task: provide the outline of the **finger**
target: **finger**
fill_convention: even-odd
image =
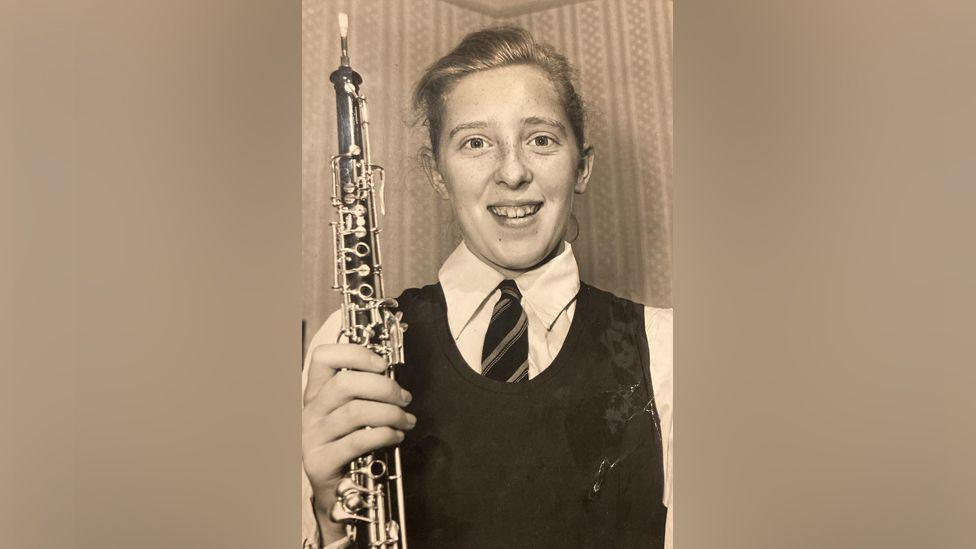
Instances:
[[[323,547],[323,549],[348,549],[353,547],[354,539],[347,536],[336,541],[329,545]]]
[[[381,427],[373,429],[361,429],[347,435],[338,441],[330,445],[334,451],[336,458],[343,462],[349,462],[358,457],[381,448],[393,446],[403,441],[404,437],[404,432],[388,427]]]
[[[323,441],[330,442],[340,439],[358,429],[365,427],[391,427],[401,430],[411,430],[416,424],[416,417],[396,405],[366,400],[355,399],[347,402],[328,415],[323,423],[322,430]]]
[[[320,390],[339,370],[346,369],[382,373],[386,371],[387,365],[384,359],[363,346],[348,344],[322,344],[313,349],[303,400],[305,404],[315,396]]]
[[[407,391],[403,389],[392,379],[375,373],[347,370],[337,372],[311,400],[306,403],[306,407],[313,415],[326,416],[339,407],[352,400],[358,399],[389,403],[402,407],[408,406],[413,396]]]

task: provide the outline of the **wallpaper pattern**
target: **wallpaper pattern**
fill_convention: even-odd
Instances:
[[[423,143],[423,129],[414,126],[409,109],[410,87],[426,66],[456,44],[467,33],[487,25],[509,22],[520,24],[567,55],[580,72],[580,90],[589,111],[587,138],[597,151],[594,172],[588,192],[577,199],[575,209],[581,230],[574,245],[583,280],[622,296],[651,305],[671,307],[672,85],[672,3],[667,0],[593,0],[500,20],[437,0],[303,0],[302,37],[303,120],[302,185],[304,314],[309,338],[340,303],[332,288],[332,246],[328,223],[334,215],[330,202],[329,159],[336,149],[334,95],[328,76],[339,59],[336,14],[344,11],[350,14],[350,52],[353,66],[365,77],[364,93],[369,100],[373,159],[387,169],[387,216],[380,220],[386,294],[396,296],[402,289],[434,282],[438,267],[461,239],[448,205],[436,197],[419,168],[415,153]]]

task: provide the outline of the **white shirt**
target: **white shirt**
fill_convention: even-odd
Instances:
[[[548,367],[563,345],[575,312],[575,300],[580,287],[579,270],[570,244],[566,242],[563,251],[539,268],[521,275],[514,279],[522,295],[522,305],[528,319],[529,351],[529,377],[533,378]],[[448,258],[439,271],[438,278],[445,296],[449,329],[462,356],[473,370],[480,373],[483,343],[493,309],[500,297],[497,287],[506,277],[480,260],[462,242]],[[668,510],[664,548],[673,549],[672,456],[673,424],[673,376],[672,367],[673,311],[669,309],[644,307],[644,320],[649,352],[650,371],[655,401],[661,424],[665,487],[663,501]],[[303,527],[304,547],[317,549],[319,534],[311,503],[311,487],[303,471]],[[303,392],[312,349],[321,344],[337,342],[341,322],[338,310],[328,319],[310,343],[303,371]]]
[[[529,379],[533,378],[548,367],[560,350],[568,332],[575,310],[575,299],[580,287],[578,267],[568,242],[561,254],[534,271],[525,273],[514,280],[522,296],[521,304],[527,316],[529,345]],[[461,243],[443,264],[438,276],[448,304],[447,318],[451,333],[463,358],[474,371],[481,373],[483,344],[493,310],[501,295],[497,287],[506,277],[478,259]]]

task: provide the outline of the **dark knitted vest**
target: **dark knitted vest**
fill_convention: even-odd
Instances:
[[[476,374],[463,360],[449,331],[443,294],[440,285],[408,290],[398,299],[409,327],[405,335],[406,364],[398,370],[398,381],[415,396],[408,409],[419,421],[403,443],[408,542],[412,549],[545,548],[662,548],[666,511],[662,504],[663,478],[660,426],[649,377],[648,354],[642,306],[584,284],[578,296],[574,317],[567,339],[553,363],[535,378],[520,384],[499,383]]]

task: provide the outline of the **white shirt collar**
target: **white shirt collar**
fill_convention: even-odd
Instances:
[[[438,278],[445,295],[448,323],[453,336],[456,340],[505,277],[500,273],[479,259],[461,242],[444,263],[439,271]],[[579,271],[571,246],[567,241],[562,252],[539,268],[522,274],[514,279],[523,297],[523,303],[527,304],[549,330],[562,311],[574,300],[580,288]]]

